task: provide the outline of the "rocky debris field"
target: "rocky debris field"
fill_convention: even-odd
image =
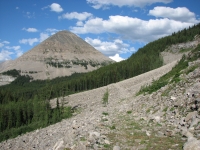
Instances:
[[[91,150],[108,150],[106,149],[115,150],[161,150],[159,149],[168,150],[177,150],[181,149],[188,150],[200,150],[200,60],[190,63],[188,69],[182,71],[181,82],[168,84],[152,94],[148,94],[136,96],[136,94],[142,86],[149,84],[171,70],[171,68],[177,63],[175,61],[155,70],[146,73],[127,80],[100,88],[68,96],[60,99],[60,101],[63,99],[66,106],[71,106],[74,111],[74,115],[69,119],[65,119],[58,123],[45,128],[36,130],[34,131],[0,143],[0,149],[3,150],[11,149],[16,150],[24,149],[35,150]],[[106,92],[108,90],[108,103],[103,103],[103,98]],[[52,108],[56,106],[56,101],[55,99],[51,101]],[[189,69],[194,67],[195,65],[195,69]]]

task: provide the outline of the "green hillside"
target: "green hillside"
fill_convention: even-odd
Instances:
[[[92,72],[82,74],[76,73],[71,76],[67,77],[62,77],[51,80],[41,81],[39,80],[30,82],[31,78],[28,76],[20,76],[16,70],[3,73],[5,74],[14,75],[18,78],[10,84],[0,87],[0,141],[1,141],[38,128],[47,126],[62,120],[64,118],[70,117],[71,115],[70,107],[65,108],[59,106],[57,101],[57,108],[53,109],[50,108],[49,100],[53,98],[66,96],[67,95],[96,88],[108,85],[109,84],[114,83],[136,76],[159,67],[163,65],[163,61],[160,56],[160,52],[164,51],[167,47],[173,44],[186,42],[188,41],[192,41],[195,35],[200,34],[200,24],[191,27],[183,30],[166,37],[157,40],[148,44],[139,50],[128,59],[124,61],[106,66]]]

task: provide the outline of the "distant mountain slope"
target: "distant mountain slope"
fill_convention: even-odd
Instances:
[[[9,65],[11,65],[13,60],[8,60],[6,61],[0,62],[0,72],[4,72],[2,71],[7,70],[5,69],[11,66]]]
[[[27,74],[31,76],[35,79],[45,79],[49,78],[51,79],[56,77],[70,75],[76,72],[86,72],[94,70],[102,66],[112,63],[114,61],[109,58],[105,56],[90,45],[86,42],[74,34],[68,31],[60,31],[47,39],[27,52],[23,55],[14,61],[8,63],[0,70],[1,72],[13,69],[21,70],[21,74]]]

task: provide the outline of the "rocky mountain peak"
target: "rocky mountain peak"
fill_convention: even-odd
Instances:
[[[78,71],[78,73],[91,71],[108,64],[114,62],[109,58],[105,56],[79,37],[73,33],[65,30],[66,31],[60,31],[50,37],[24,54],[20,57],[14,61],[10,63],[6,63],[6,67],[3,66],[4,69],[0,69],[1,72],[9,70],[14,69],[20,70],[22,75],[26,74],[33,77],[35,79],[45,79],[49,78],[51,79],[59,76],[63,76],[70,75]]]

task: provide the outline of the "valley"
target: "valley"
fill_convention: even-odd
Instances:
[[[16,80],[5,86],[1,86],[0,90],[1,94],[1,119],[2,141],[0,144],[0,149],[24,149],[83,150],[99,150],[108,149],[112,150],[129,149],[133,150],[158,149],[170,149],[199,150],[200,140],[200,84],[199,80],[200,68],[200,42],[199,38],[193,38],[187,41],[190,37],[184,36],[180,39],[179,36],[186,32],[184,30],[169,37],[162,38],[145,46],[127,60],[119,63],[114,63],[85,74],[76,74],[71,77],[58,78],[51,80],[39,80],[33,81],[27,76],[18,76]],[[9,140],[11,131],[19,132],[22,134]],[[191,36],[191,32],[196,35],[196,31],[199,25],[187,31]],[[15,118],[11,114],[19,109],[19,115]],[[32,129],[31,132],[19,131],[25,129]],[[17,124],[13,123],[12,119],[17,119]],[[4,121],[9,122],[7,127]],[[5,114],[8,118],[3,118]],[[16,69],[14,72],[19,73]],[[20,123],[19,118],[22,119]]]

